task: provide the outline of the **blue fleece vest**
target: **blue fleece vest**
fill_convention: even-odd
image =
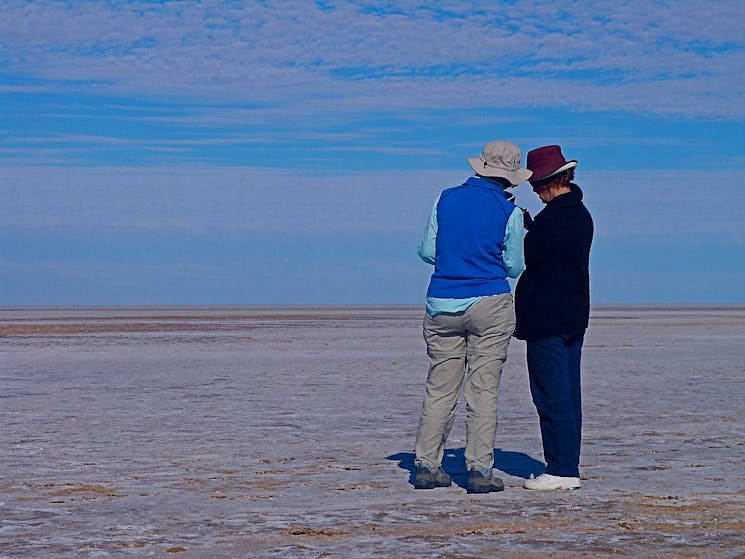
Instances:
[[[435,268],[431,278],[427,294],[429,297],[446,298],[465,298],[494,295],[510,292],[502,255],[502,249],[507,222],[516,205],[507,200],[503,189],[489,181],[476,177],[471,177],[463,185],[447,189],[441,195],[437,205],[437,232],[435,244]]]

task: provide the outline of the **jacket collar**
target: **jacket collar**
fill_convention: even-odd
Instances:
[[[463,186],[474,186],[489,189],[503,195],[508,200],[510,200],[514,197],[511,193],[504,189],[497,183],[481,177],[475,176],[470,176],[463,184]]]
[[[558,196],[551,200],[547,205],[547,207],[575,207],[581,205],[583,198],[583,193],[580,187],[573,183],[569,183],[570,192]]]

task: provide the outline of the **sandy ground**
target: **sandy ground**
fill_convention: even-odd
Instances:
[[[507,487],[503,493],[473,496],[465,494],[464,433],[462,412],[451,434],[445,464],[457,482],[453,487],[420,492],[412,488],[413,446],[427,365],[420,329],[420,307],[72,309],[0,310],[0,558],[49,558],[164,557],[203,558],[270,557],[299,558],[334,557],[522,558],[569,557],[745,557],[745,306],[710,308],[594,307],[585,346],[583,368],[585,425],[582,462],[583,486],[579,491],[536,495],[521,488],[522,479],[543,466],[537,419],[528,393],[523,343],[514,339],[503,377],[496,461]]]

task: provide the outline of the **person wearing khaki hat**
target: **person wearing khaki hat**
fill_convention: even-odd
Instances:
[[[522,211],[514,205],[508,189],[531,177],[531,172],[521,166],[522,153],[518,147],[504,139],[487,143],[480,156],[467,159],[477,175],[469,178],[461,185],[446,189],[437,197],[418,248],[419,257],[434,267],[427,293],[423,332],[430,363],[415,446],[416,474],[413,487],[420,489],[451,486],[451,477],[441,468],[445,443],[453,421],[459,395],[463,391],[467,405],[465,461],[469,471],[467,493],[486,493],[504,490],[503,482],[493,475],[493,449],[497,426],[497,397],[502,368],[515,324],[514,305],[507,278],[518,276],[524,268],[523,253],[524,224]]]
[[[527,167],[532,171],[531,186],[545,206],[527,226],[528,230],[524,240],[525,269],[516,286],[515,301],[517,322],[515,336],[526,341],[527,359],[531,393],[539,418],[546,470],[537,477],[525,480],[525,489],[538,490],[576,489],[580,487],[579,465],[582,419],[580,377],[581,352],[585,331],[588,325],[590,304],[589,281],[589,258],[594,229],[592,217],[583,203],[583,192],[573,181],[577,160],[565,160],[559,145],[548,145],[530,151],[527,156]]]

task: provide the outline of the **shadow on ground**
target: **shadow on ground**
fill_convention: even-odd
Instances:
[[[528,479],[532,473],[536,476],[544,471],[545,467],[544,463],[522,452],[506,451],[496,448],[494,452],[494,468],[512,476]],[[442,465],[443,470],[451,475],[454,483],[463,488],[467,486],[468,472],[465,464],[464,448],[445,449]],[[412,452],[401,452],[387,457],[388,460],[397,460],[399,467],[409,472],[409,483],[413,485],[416,469],[414,462],[416,455]]]

